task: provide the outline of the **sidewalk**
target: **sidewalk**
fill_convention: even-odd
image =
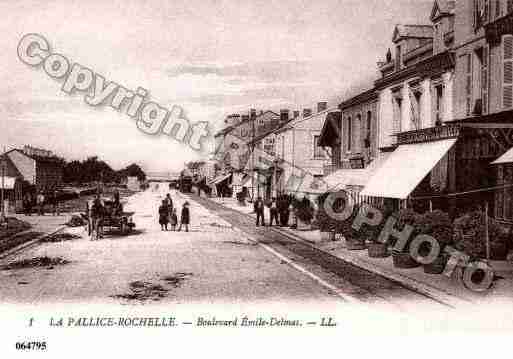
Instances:
[[[367,250],[357,251],[348,250],[343,240],[335,241],[321,241],[320,231],[299,231],[284,227],[274,227],[273,229],[295,240],[301,241],[322,250],[347,262],[402,284],[406,287],[424,294],[434,299],[452,306],[458,306],[484,302],[513,302],[513,263],[497,261],[492,261],[490,264],[499,278],[490,290],[485,293],[475,293],[464,287],[456,270],[450,278],[443,275],[432,275],[424,273],[422,267],[411,269],[399,269],[394,267],[391,256],[385,259],[368,257]],[[213,198],[212,200],[229,208],[254,217],[252,205],[248,204],[244,207],[240,206],[235,199],[227,198]],[[269,220],[268,213],[265,220]]]

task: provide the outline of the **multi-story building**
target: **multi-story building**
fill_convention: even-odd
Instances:
[[[410,204],[420,207],[434,206],[445,207],[438,199],[445,193],[455,190],[455,144],[459,133],[458,129],[448,123],[454,120],[454,83],[456,62],[454,51],[456,39],[455,32],[456,14],[454,1],[435,0],[430,16],[431,25],[398,25],[394,30],[393,36],[394,54],[389,50],[384,61],[377,63],[382,76],[374,83],[379,96],[378,148],[383,152],[392,152],[367,183],[361,195],[383,199],[388,198],[398,207]]]
[[[331,190],[340,189],[348,190],[357,195],[362,189],[376,165],[384,159],[380,154],[377,143],[378,125],[378,111],[379,107],[378,94],[374,88],[361,93],[341,103],[338,107],[339,111],[330,113],[325,122],[320,137],[319,145],[330,148],[331,156],[331,163],[325,167],[324,180]]]

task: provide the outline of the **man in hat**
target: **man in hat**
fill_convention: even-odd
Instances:
[[[185,231],[187,232],[189,231],[190,215],[189,207],[189,203],[187,200],[183,205],[183,207],[181,213],[181,218],[180,225],[178,229],[180,232],[183,224],[185,227]]]

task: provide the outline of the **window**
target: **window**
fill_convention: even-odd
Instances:
[[[370,111],[367,112],[366,127],[366,134],[364,142],[364,147],[366,148],[370,148],[372,124],[372,112]]]
[[[362,115],[358,114],[356,117],[355,129],[354,134],[354,152],[360,152],[361,148],[361,141],[360,136],[361,138],[362,124]]]
[[[395,134],[401,132],[401,128],[402,108],[402,99],[400,90],[397,90],[397,91],[393,93],[393,114],[392,133]]]
[[[513,0],[507,0],[507,12],[508,14],[512,12],[513,12]]]
[[[502,46],[503,44],[503,106],[505,109],[509,109],[513,107],[513,35],[507,35],[503,37]]]
[[[396,53],[395,66],[395,70],[398,71],[401,69],[402,65],[402,61],[401,46],[399,45],[397,46],[396,47]]]
[[[489,82],[489,68],[488,70],[489,64],[489,48],[486,46],[482,48],[481,57],[481,104],[482,114],[488,114],[488,106],[489,98],[488,94]]]
[[[314,138],[313,144],[314,146],[314,158],[325,158],[325,155],[324,150],[319,144],[318,145],[320,136],[316,135]]]
[[[352,148],[352,127],[352,121],[351,117],[348,117],[347,122],[347,151],[350,152]]]
[[[467,116],[470,116],[472,112],[472,54],[468,54],[466,55],[465,56],[465,65],[466,79],[465,84],[466,104],[466,112]]]
[[[440,84],[435,86],[435,126],[440,126],[443,122],[443,84]]]

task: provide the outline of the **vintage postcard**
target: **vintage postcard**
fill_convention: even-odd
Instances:
[[[0,188],[0,358],[14,358],[29,353],[56,358],[75,356],[255,357],[384,356],[396,358],[440,355],[489,356],[507,346],[513,322],[513,0],[158,0],[68,1],[0,0],[1,23]]]

